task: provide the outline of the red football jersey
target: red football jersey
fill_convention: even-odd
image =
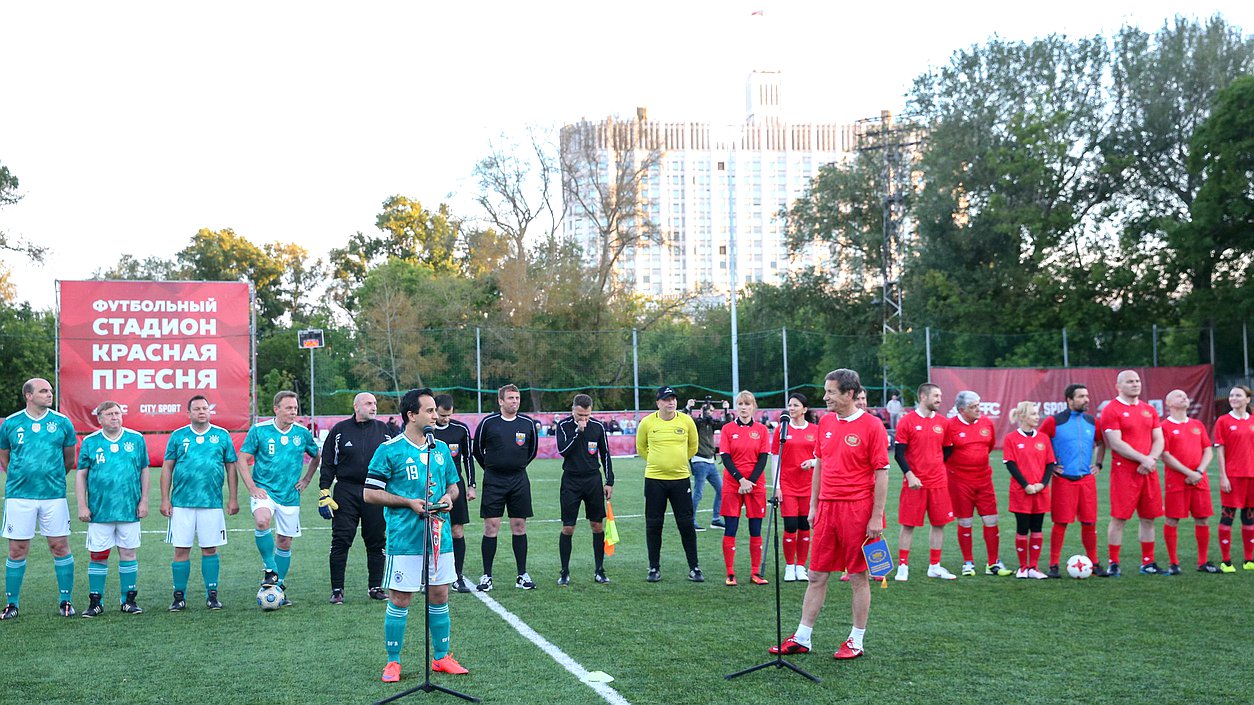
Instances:
[[[938,413],[924,419],[915,409],[900,418],[896,433],[896,441],[907,446],[905,454],[907,463],[924,488],[944,487],[946,470],[943,454],[943,442],[947,420]]]
[[[737,419],[725,424],[721,431],[719,446],[720,453],[729,453],[737,470],[747,479],[751,476],[761,454],[770,452],[769,430],[761,423],[755,421],[743,426]],[[756,486],[765,488],[766,471],[757,480]]]
[[[1110,401],[1102,412],[1098,424],[1104,438],[1105,430],[1120,430],[1122,440],[1142,454],[1148,454],[1152,448],[1153,440],[1153,429],[1161,427],[1161,419],[1152,406],[1139,400],[1133,405],[1128,405],[1116,398]],[[1123,464],[1135,467],[1138,463],[1127,459],[1112,451],[1112,464],[1117,465]]]
[[[1029,485],[1043,482],[1047,465],[1056,462],[1052,444],[1047,437],[1039,433],[1029,436],[1019,429],[1006,436],[1003,446],[1003,461],[1013,461]],[[1012,484],[1017,486],[1017,482],[1012,479]]]
[[[1214,443],[1223,447],[1226,474],[1229,478],[1238,477],[1254,477],[1254,418],[1248,415],[1243,419],[1239,419],[1230,412],[1217,419],[1214,428]]]
[[[780,494],[799,496],[810,496],[812,488],[812,470],[800,467],[802,462],[816,457],[817,442],[819,433],[817,424],[809,423],[803,428],[795,428],[788,422],[780,424],[771,436],[771,452],[778,455],[780,451],[779,435],[787,425],[788,429],[787,441],[783,444],[783,453],[780,459]]]
[[[944,447],[953,447],[950,457],[945,461],[948,470],[963,479],[982,480],[988,477],[991,471],[989,456],[996,446],[996,441],[993,423],[987,416],[982,415],[974,423],[968,423],[959,414],[948,420],[943,440]]]
[[[887,447],[887,433],[881,420],[859,409],[848,419],[839,419],[836,413],[826,414],[819,422],[818,447],[821,474],[819,500],[868,500],[874,496],[875,472],[889,466]]]
[[[1201,462],[1205,449],[1211,446],[1211,440],[1202,423],[1195,419],[1190,418],[1183,422],[1176,422],[1169,417],[1162,422],[1165,442],[1164,450],[1190,469],[1196,470]],[[1194,487],[1205,489],[1209,487],[1203,470],[1203,479],[1196,485],[1191,486],[1186,483],[1184,475],[1171,468],[1164,468],[1167,491],[1178,491]]]

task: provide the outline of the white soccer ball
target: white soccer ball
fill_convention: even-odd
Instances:
[[[282,606],[282,602],[284,595],[282,590],[276,586],[262,586],[257,593],[257,602],[260,608],[265,611],[276,610]]]
[[[1067,572],[1072,578],[1083,579],[1090,577],[1093,572],[1093,563],[1086,555],[1072,555],[1066,562]]]

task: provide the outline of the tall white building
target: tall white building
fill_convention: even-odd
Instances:
[[[777,282],[788,270],[811,264],[826,265],[826,247],[792,259],[786,249],[782,212],[800,197],[823,165],[846,159],[855,147],[854,126],[838,124],[787,123],[782,109],[780,73],[753,72],[747,82],[747,120],[742,124],[719,128],[706,123],[671,123],[650,121],[644,108],[638,109],[636,119],[576,123],[563,127],[563,149],[568,148],[572,134],[593,142],[604,183],[614,183],[614,170],[626,170],[652,152],[659,158],[640,183],[644,214],[657,229],[662,244],[645,243],[628,249],[616,269],[638,293],[667,296],[700,289],[726,293],[731,281],[733,242],[736,255],[736,280],[739,286],[752,282]],[[599,233],[596,220],[582,213],[568,192],[565,233],[580,243],[586,253],[595,258]],[[635,156],[622,156],[622,145],[628,145]]]

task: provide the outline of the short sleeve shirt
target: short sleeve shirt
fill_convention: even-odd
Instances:
[[[128,429],[122,429],[117,439],[110,439],[101,431],[96,431],[83,439],[78,458],[78,470],[86,472],[87,503],[92,523],[138,522],[137,510],[141,496],[141,480],[149,462],[144,435]]]
[[[945,487],[946,469],[943,454],[943,444],[947,419],[937,413],[926,418],[918,414],[918,410],[913,410],[899,419],[896,434],[896,442],[906,445],[905,456],[911,470],[925,488]]]
[[[449,486],[458,484],[459,475],[449,448],[443,441],[436,440],[433,452],[424,444],[418,445],[402,434],[380,445],[370,462],[365,488],[384,490],[394,495],[409,499],[437,499],[445,494]],[[384,507],[386,527],[386,552],[390,555],[423,555],[425,548],[426,521],[409,507]],[[439,542],[436,553],[447,553],[453,550],[451,528],[446,515],[438,513],[433,520],[439,522]]]
[[[954,448],[946,462],[947,469],[961,480],[985,480],[991,475],[989,456],[996,447],[996,438],[993,423],[987,416],[982,415],[969,424],[960,416],[954,416],[947,421],[943,445]]]
[[[1099,427],[1104,436],[1106,431],[1117,430],[1121,432],[1121,439],[1139,453],[1148,454],[1152,448],[1153,440],[1153,430],[1161,426],[1160,417],[1152,406],[1139,400],[1135,404],[1129,405],[1116,398],[1108,403],[1102,412],[1099,421]],[[1131,466],[1135,467],[1138,463],[1125,458],[1117,453],[1112,452],[1112,467]]]
[[[780,454],[780,434],[787,428],[787,438],[783,445],[783,451],[780,458],[780,489],[783,494],[793,496],[810,496],[812,489],[812,469],[801,468],[801,463],[816,457],[819,433],[817,423],[807,423],[805,428],[799,429],[791,426],[788,421],[784,421],[772,434],[771,453]]]
[[[1247,415],[1245,419],[1237,419],[1231,412],[1220,417],[1214,425],[1214,444],[1223,447],[1225,472],[1229,478],[1237,477],[1241,478],[1254,477],[1254,416]]]
[[[240,450],[255,457],[252,473],[254,484],[265,491],[277,503],[284,506],[299,506],[299,493],[295,487],[303,470],[305,456],[313,457],[318,454],[319,448],[310,431],[300,424],[293,424],[285,431],[280,431],[272,420],[257,424],[250,429]]]
[[[834,413],[827,414],[819,421],[818,448],[821,474],[819,500],[853,501],[874,498],[875,472],[889,466],[887,450],[887,435],[881,420],[859,409],[847,419],[841,419]]]
[[[5,497],[38,500],[66,498],[66,471],[64,448],[76,446],[77,440],[72,424],[66,416],[50,409],[39,419],[32,418],[24,409],[7,417],[0,429],[0,448],[11,451],[5,482]]]
[[[171,485],[171,502],[173,506],[187,508],[222,508],[222,489],[225,478],[225,464],[235,462],[237,458],[230,434],[225,429],[212,425],[202,433],[195,432],[190,424],[173,432],[168,441],[164,459],[173,461]]]
[[[1178,423],[1169,417],[1162,424],[1164,436],[1164,450],[1190,469],[1197,470],[1205,450],[1211,446],[1211,439],[1204,426],[1200,421],[1190,418]],[[1186,482],[1184,475],[1169,468],[1165,471],[1167,491],[1180,491],[1190,487]],[[1195,487],[1203,489],[1209,488],[1203,468],[1203,478]]]

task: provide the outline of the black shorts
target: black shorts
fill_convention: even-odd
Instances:
[[[589,522],[600,522],[606,517],[604,490],[600,475],[576,475],[563,472],[559,497],[562,526],[572,526],[576,524],[581,503],[585,508],[585,516]]]
[[[501,518],[507,511],[510,518],[528,518],[532,516],[532,501],[529,479],[525,471],[497,472],[485,470],[482,474],[480,486],[480,518]]]
[[[469,523],[470,516],[469,513],[466,484],[464,480],[460,479],[457,484],[459,492],[457,497],[453,502],[449,514],[449,520],[452,525],[464,525]]]

